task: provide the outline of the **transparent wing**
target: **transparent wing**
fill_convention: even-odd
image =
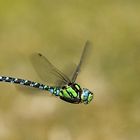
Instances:
[[[76,68],[77,68],[77,65],[74,63],[72,62],[68,64],[64,67],[64,70],[63,70],[66,75],[67,75],[70,80],[72,79],[74,73]],[[71,82],[72,82],[72,81],[71,80]]]
[[[36,71],[42,80],[46,81],[49,84],[55,86],[61,86],[69,83],[70,82],[71,82],[69,78],[59,70],[52,64],[49,61],[46,57],[39,53],[35,53],[31,55],[31,61]]]
[[[70,81],[75,82],[78,75],[82,66],[86,59],[86,58],[88,55],[91,49],[92,45],[90,41],[86,41],[83,51],[81,56],[80,61],[76,68],[76,69],[73,74],[72,79],[72,80]]]

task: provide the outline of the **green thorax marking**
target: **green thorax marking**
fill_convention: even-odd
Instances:
[[[59,96],[65,100],[65,99],[69,102],[77,102],[77,103],[81,101],[81,96],[82,90],[80,86],[78,84],[74,83],[70,83],[69,85],[64,86],[60,92]]]

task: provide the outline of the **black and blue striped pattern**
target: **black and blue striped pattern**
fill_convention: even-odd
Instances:
[[[0,76],[0,82],[6,82],[18,84],[31,87],[36,88],[43,90],[47,90],[48,91],[56,96],[59,96],[60,90],[60,88],[56,87],[51,87],[37,82],[29,81],[31,80],[26,80],[18,78],[9,77],[5,76]]]

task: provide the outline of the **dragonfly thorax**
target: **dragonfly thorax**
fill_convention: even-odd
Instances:
[[[60,98],[63,100],[68,102],[77,104],[81,102],[81,98],[82,90],[79,84],[75,83],[70,83],[67,85],[63,86],[61,91],[60,92]]]
[[[88,104],[93,98],[93,93],[92,93],[87,89],[85,88],[81,89],[80,85],[76,83],[70,83],[67,85],[63,86],[61,91],[60,92],[60,98],[65,101],[68,102],[77,104],[80,103]]]

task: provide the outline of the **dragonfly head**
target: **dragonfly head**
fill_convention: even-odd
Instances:
[[[87,104],[91,102],[93,98],[93,93],[87,89],[85,88],[84,87],[81,95],[81,102],[84,102],[82,103]]]

